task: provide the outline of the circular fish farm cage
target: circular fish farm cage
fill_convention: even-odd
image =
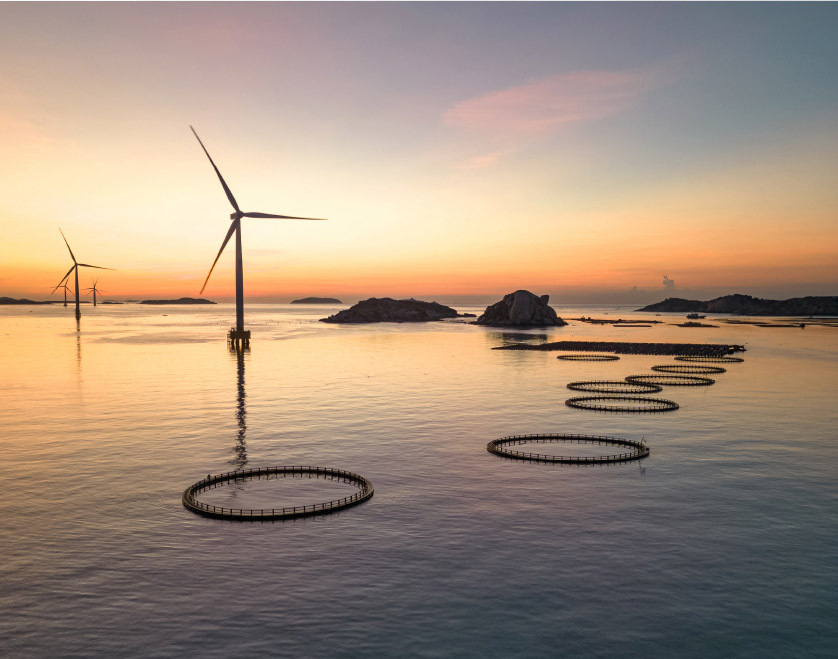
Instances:
[[[514,435],[493,440],[487,444],[487,451],[496,455],[521,460],[543,462],[573,464],[591,464],[621,462],[643,458],[649,456],[650,450],[643,442],[606,436],[569,434],[535,434],[533,435]],[[621,448],[627,447],[630,451],[598,456],[571,456],[551,455],[513,450],[508,447],[533,443],[571,443],[614,446]]]
[[[686,355],[682,356],[676,356],[674,359],[678,361],[708,363],[739,363],[744,362],[744,359],[737,357],[725,356],[715,357],[695,356]]]
[[[679,409],[679,405],[673,401],[665,399],[636,396],[601,395],[599,396],[582,396],[570,398],[565,401],[566,405],[573,408],[605,412],[636,413],[654,413],[672,411]]]
[[[653,384],[661,386],[708,386],[714,384],[715,380],[710,378],[698,376],[672,375],[632,375],[625,378],[626,381],[634,384]]]
[[[682,365],[676,364],[674,365],[660,365],[652,366],[651,370],[659,372],[683,374],[696,374],[700,375],[725,373],[727,369],[720,367],[696,365]]]
[[[374,490],[372,483],[361,475],[343,470],[313,466],[275,466],[235,471],[210,476],[189,486],[183,493],[182,500],[184,507],[200,515],[222,519],[245,521],[267,521],[289,519],[331,513],[359,504],[373,496]],[[263,509],[235,509],[212,505],[201,502],[197,498],[200,493],[226,483],[258,479],[275,475],[282,476],[320,478],[358,485],[358,491],[350,496],[325,502],[308,505]]]
[[[596,393],[625,394],[647,394],[662,392],[662,386],[654,383],[638,382],[632,382],[625,380],[593,380],[591,381],[575,381],[567,384],[567,388],[572,390]]]
[[[561,355],[557,356],[557,359],[569,361],[616,361],[620,359],[619,356],[612,354],[571,354],[569,355]]]

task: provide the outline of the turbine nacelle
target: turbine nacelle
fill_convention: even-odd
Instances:
[[[239,219],[245,215],[244,213],[240,211],[236,211],[236,212],[230,214],[230,218],[233,222],[234,221]]]

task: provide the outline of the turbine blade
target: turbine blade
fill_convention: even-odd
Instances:
[[[241,211],[232,193],[226,183],[217,167],[193,127],[190,124],[190,128],[210,161],[213,168],[219,179],[227,197],[231,204],[237,212]]]
[[[98,269],[112,270],[116,269],[104,267],[91,265],[87,264],[79,263],[77,265],[81,267],[86,267]]]
[[[257,212],[250,212],[242,214],[244,217],[257,218],[269,218],[284,219],[307,220],[311,220],[324,221],[328,218],[313,218],[307,217],[289,216],[273,214],[269,214]]]
[[[63,232],[59,227],[59,230],[69,251],[74,262],[75,263],[77,263],[73,253],[66,238],[63,233]]]
[[[206,286],[215,266],[228,242],[239,224],[240,220],[235,220],[231,225],[227,233],[220,249],[211,267],[203,285],[199,293],[202,294]]]
[[[53,293],[59,288],[63,286],[67,286],[65,282],[72,272],[76,265],[75,265],[70,268],[70,269],[60,281],[53,291]]]

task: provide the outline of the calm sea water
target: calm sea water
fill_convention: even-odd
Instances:
[[[490,350],[522,336],[460,323],[332,326],[316,322],[334,308],[251,304],[246,315],[254,336],[251,353],[230,354],[223,339],[234,313],[229,305],[196,308],[123,306],[84,307],[79,333],[70,307],[0,308],[0,422],[2,534],[0,538],[0,648],[12,657],[212,656],[377,657],[834,657],[838,646],[838,432],[838,328],[774,329],[729,325],[703,330],[662,326],[628,329],[580,324],[526,333],[531,341],[577,338],[746,343],[745,363],[731,364],[711,387],[664,388],[681,410],[655,415],[604,414],[566,408],[567,382],[578,379],[620,379],[673,359],[638,355],[606,363],[562,362],[552,353]],[[377,492],[369,502],[330,516],[275,523],[233,523],[196,517],[180,505],[183,488],[210,473],[279,464],[322,465],[357,471],[372,480]],[[612,466],[578,467],[516,462],[487,454],[486,442],[506,434],[553,432],[607,434],[648,441],[649,459]],[[216,504],[312,503],[352,492],[344,483],[285,479],[214,490]],[[557,309],[564,318],[604,314],[643,317],[623,309]]]

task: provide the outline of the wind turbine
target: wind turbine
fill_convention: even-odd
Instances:
[[[58,284],[53,291],[54,292],[63,285],[65,285],[71,273],[75,272],[75,314],[77,319],[80,318],[80,308],[79,293],[78,270],[79,267],[86,267],[98,269],[113,270],[115,269],[91,265],[77,262],[66,238],[60,228],[59,229],[70,254],[74,264]]]
[[[92,292],[93,296],[93,303],[94,307],[97,306],[97,293],[102,293],[102,290],[97,288],[98,278],[94,280],[93,287],[85,289]]]
[[[54,294],[55,291],[59,288],[63,288],[64,290],[64,301],[63,306],[66,307],[67,305],[67,292],[69,288],[66,283],[64,283],[55,288],[52,292]]]
[[[230,331],[229,337],[231,341],[237,344],[240,340],[243,345],[249,345],[250,332],[244,330],[243,306],[243,284],[241,234],[241,217],[305,220],[323,220],[327,218],[317,218],[290,216],[257,212],[242,212],[237,202],[217,167],[193,127],[189,126],[207,156],[216,174],[227,197],[235,212],[229,215],[232,222],[219,251],[211,267],[200,292],[202,294],[217,262],[234,232],[236,236],[235,268],[236,272],[236,328]]]

